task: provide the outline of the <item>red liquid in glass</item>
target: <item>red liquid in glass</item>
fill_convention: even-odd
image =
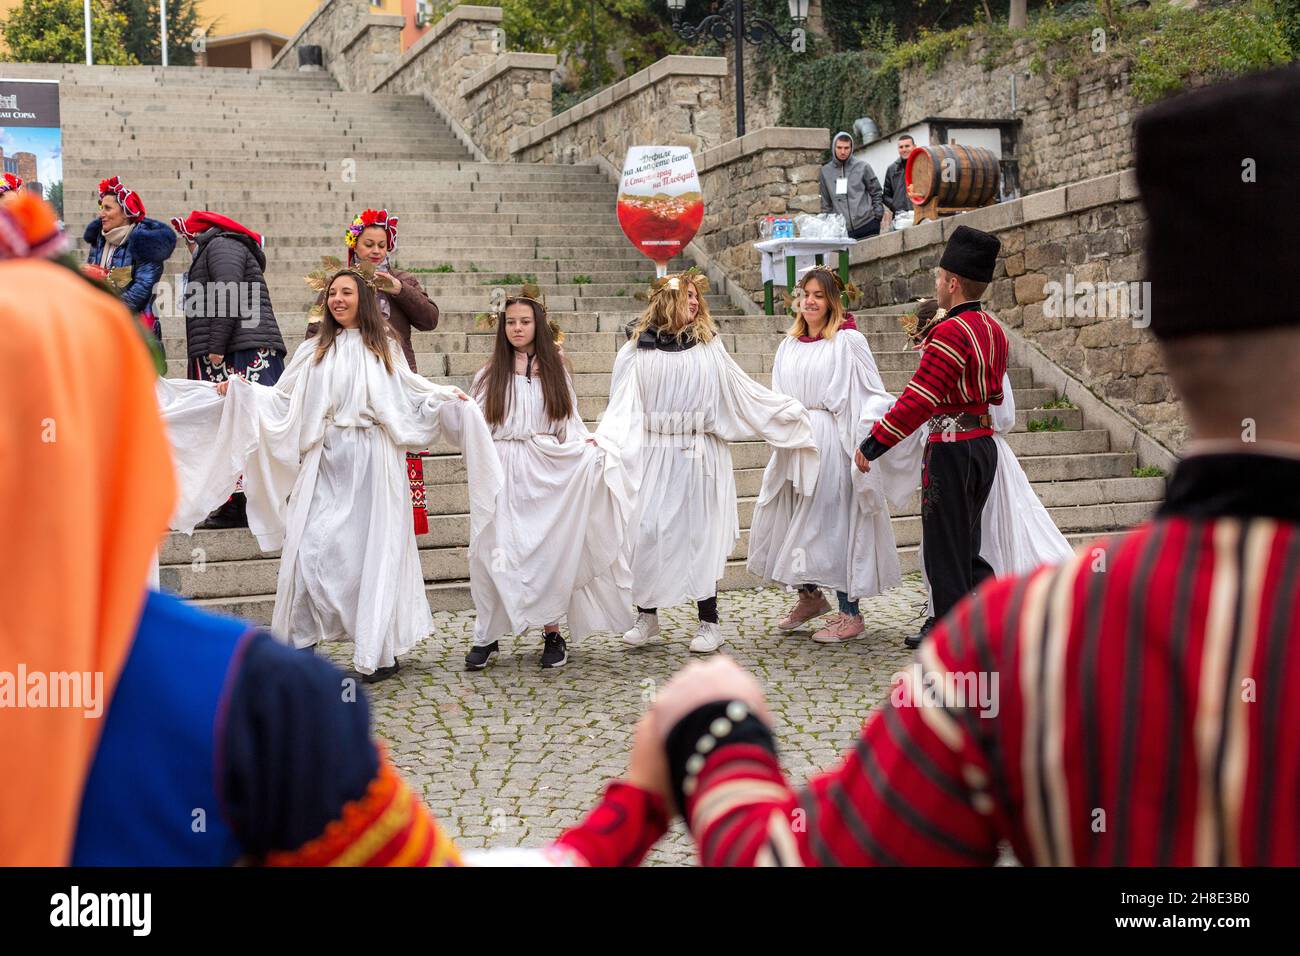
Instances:
[[[696,234],[702,224],[704,205],[698,193],[680,197],[648,197],[620,196],[616,208],[620,226],[633,244],[646,256],[657,262],[666,262],[680,253]]]

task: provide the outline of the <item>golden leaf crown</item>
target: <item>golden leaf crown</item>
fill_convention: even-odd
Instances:
[[[375,277],[379,267],[367,261],[359,262],[352,266],[348,266],[335,256],[323,256],[320,265],[304,277],[306,284],[319,296],[308,312],[309,318],[322,315],[324,311],[322,298],[332,278],[342,271],[349,271],[358,274],[364,283],[374,292],[379,292]]]
[[[826,265],[820,264],[809,269],[798,282],[797,290],[792,294],[788,289],[781,292],[787,312],[798,319],[799,314],[799,298],[803,293],[804,285],[807,279],[815,273],[823,273],[830,277],[837,292],[847,295],[851,302],[860,297],[861,291],[851,282],[846,284],[838,272]]]
[[[658,294],[666,289],[677,292],[685,282],[694,286],[698,295],[703,296],[709,293],[710,287],[709,278],[697,267],[693,266],[683,271],[656,278],[652,281],[648,292],[640,292],[636,294],[635,298],[641,301],[650,301]]]
[[[930,331],[940,322],[948,316],[945,309],[939,308],[931,319],[921,326],[917,313],[911,313],[900,318],[899,322],[902,329],[912,342],[919,345]]]
[[[506,292],[499,288],[493,291],[488,311],[477,314],[476,319],[479,328],[494,329],[504,316],[505,309],[508,303],[516,301],[529,301],[540,307],[550,329],[556,345],[564,341],[564,334],[559,324],[549,317],[545,296],[539,285],[532,283],[525,283],[515,292]]]

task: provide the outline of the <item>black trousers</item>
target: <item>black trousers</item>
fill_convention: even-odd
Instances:
[[[881,217],[874,217],[863,224],[856,227],[849,232],[850,237],[856,240],[880,234],[881,224]]]
[[[993,574],[993,568],[980,556],[982,511],[991,489],[997,465],[997,452],[993,437],[986,436],[966,440],[928,443],[925,450],[922,480],[922,525],[925,570],[932,589],[936,619],[941,619],[982,581]]]
[[[717,599],[716,595],[696,602],[697,606],[698,618],[701,622],[718,623]],[[657,614],[657,608],[646,608],[638,606],[637,610],[642,613]]]

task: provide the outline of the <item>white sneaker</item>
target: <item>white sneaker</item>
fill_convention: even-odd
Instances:
[[[633,627],[623,634],[623,640],[628,644],[634,646],[644,645],[649,639],[660,633],[660,628],[656,614],[642,613],[638,614],[637,620]]]
[[[690,645],[690,651],[704,654],[716,652],[725,642],[719,625],[711,622],[700,622],[696,637],[692,641]]]

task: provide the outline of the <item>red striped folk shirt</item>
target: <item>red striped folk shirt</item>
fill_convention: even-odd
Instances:
[[[1000,404],[1002,400],[1002,381],[1007,368],[1008,348],[1005,333],[994,318],[972,302],[960,305],[933,329],[925,342],[919,367],[892,408],[872,429],[873,446],[881,453],[907,437],[935,414],[967,412],[976,415],[987,414],[989,404]],[[992,434],[991,429],[979,429],[955,435],[958,440]],[[937,442],[943,436],[936,434],[930,439]]]
[[[1004,840],[1023,863],[1059,865],[1300,865],[1300,723],[1295,714],[1300,663],[1300,460],[1237,454],[1191,457],[1179,467],[1159,516],[1125,536],[1085,546],[1063,565],[988,582],[940,623],[916,655],[922,675],[998,675],[992,706],[931,697],[929,706],[905,706],[904,686],[924,704],[916,672],[899,681],[838,769],[813,779],[799,795],[789,789],[774,756],[766,747],[743,743],[717,749],[706,759],[686,811],[705,864],[877,864],[948,865],[993,863]]]

